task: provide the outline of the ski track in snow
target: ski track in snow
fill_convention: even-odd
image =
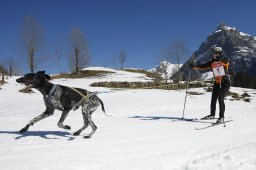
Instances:
[[[208,124],[181,120],[185,94],[184,90],[175,91],[163,90],[112,90],[104,88],[88,87],[96,79],[75,79],[71,80],[65,79],[56,80],[52,82],[75,87],[82,87],[94,91],[103,91],[98,96],[103,100],[108,116],[103,115],[99,108],[93,115],[93,120],[98,127],[97,131],[91,139],[83,139],[83,135],[88,134],[91,129],[87,129],[77,137],[71,135],[82,126],[82,117],[80,109],[71,112],[64,123],[73,127],[70,131],[58,128],[57,125],[61,112],[56,110],[54,115],[43,120],[31,127],[27,133],[19,135],[18,130],[25,126],[27,122],[44,111],[44,106],[42,96],[36,89],[33,94],[23,94],[18,92],[23,86],[16,83],[13,77],[0,90],[0,170],[12,170],[16,169],[25,170],[57,170],[61,169],[70,170],[82,170],[86,169],[95,170],[132,170],[206,170],[225,170],[229,169],[236,170],[256,170],[256,109],[255,90],[235,88],[230,89],[240,94],[246,91],[252,95],[250,103],[239,101],[232,101],[226,100],[226,119],[233,119],[234,121],[227,123],[225,128],[221,125],[196,132],[195,127],[202,127]],[[211,93],[207,93],[197,96],[188,96],[185,114],[185,118],[199,118],[205,116],[209,111]],[[116,81],[120,78],[117,73],[114,77],[110,75],[97,81],[104,81],[110,78]],[[136,80],[140,80],[139,76],[126,73],[126,77]],[[195,89],[195,91],[202,91],[202,89]]]

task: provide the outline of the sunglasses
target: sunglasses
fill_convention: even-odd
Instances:
[[[212,54],[220,54],[220,52],[215,52]]]

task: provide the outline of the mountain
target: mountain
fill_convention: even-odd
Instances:
[[[166,78],[167,75],[168,79],[170,77],[177,72],[178,65],[176,64],[171,64],[170,62],[166,61],[161,61],[160,64],[155,67],[155,68],[148,70],[149,72],[158,73],[160,75],[164,78]],[[180,67],[182,66],[181,64]]]
[[[207,38],[207,40],[203,42],[200,46],[197,51],[194,52],[196,63],[204,63],[212,58],[212,48],[216,46],[222,47],[224,54],[230,61],[229,73],[232,77],[232,84],[235,86],[245,87],[256,88],[256,37],[250,35],[242,32],[233,27],[228,26],[221,22],[217,27]],[[187,64],[191,61],[191,57],[183,66],[180,71],[181,71],[182,75],[181,79],[186,80],[188,77],[189,68]],[[192,71],[191,75],[192,79],[197,79],[204,71]]]

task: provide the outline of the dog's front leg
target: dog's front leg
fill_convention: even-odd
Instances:
[[[44,112],[38,116],[34,118],[23,128],[18,132],[22,133],[26,132],[29,128],[31,126],[35,123],[43,119],[52,115],[53,115],[54,111],[54,109],[47,108],[45,112]]]
[[[67,125],[63,125],[63,123],[67,116],[69,112],[69,110],[64,110],[62,113],[61,117],[58,123],[58,127],[69,130],[71,129],[71,127]]]

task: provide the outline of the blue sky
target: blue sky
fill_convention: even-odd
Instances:
[[[22,60],[14,48],[17,46],[23,20],[27,16],[33,16],[44,29],[45,37],[45,55],[54,57],[54,44],[61,39],[66,41],[73,27],[79,27],[84,33],[89,45],[92,57],[91,66],[111,66],[113,56],[117,56],[118,53],[122,48],[126,50],[128,58],[125,67],[149,69],[157,65],[157,59],[155,58],[160,48],[165,46],[174,39],[181,39],[186,42],[191,52],[195,51],[211,32],[215,30],[218,24],[222,21],[228,25],[234,27],[243,32],[256,36],[256,14],[255,9],[256,5],[256,1],[252,0],[152,0],[0,0],[0,62],[5,57],[13,57],[18,61]],[[59,71],[55,61],[50,63],[42,63],[36,70],[43,69],[51,73],[56,73]],[[28,68],[26,66],[23,73],[28,72]],[[68,67],[64,70],[68,71]]]

